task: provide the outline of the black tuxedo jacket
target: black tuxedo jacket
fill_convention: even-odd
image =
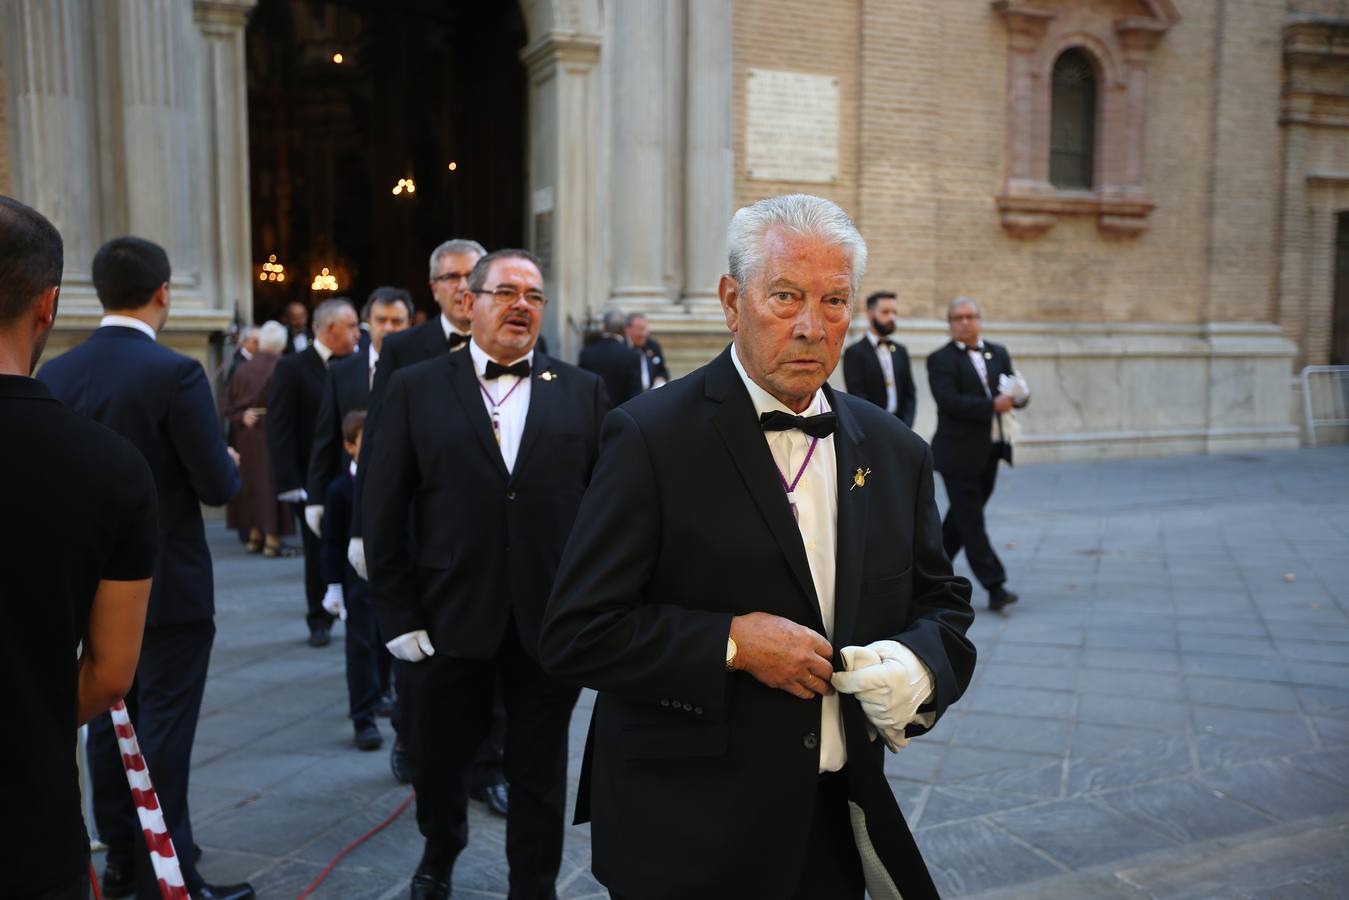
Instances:
[[[877,349],[873,348],[868,337],[863,338],[845,350],[843,362],[845,385],[848,393],[865,398],[882,409],[886,407],[887,399],[883,373]],[[912,427],[916,410],[916,391],[912,376],[909,356],[905,347],[896,342],[892,359],[897,397],[896,415],[907,425]]]
[[[137,329],[113,326],[99,328],[83,343],[42,366],[38,377],[64,405],[100,422],[130,440],[144,456],[155,479],[158,496],[160,546],[146,623],[155,626],[206,620],[214,615],[212,562],[204,531],[200,505],[222,506],[240,490],[239,472],[227,453],[205,372],[197,361],[161,346]]]
[[[322,388],[308,463],[306,489],[310,504],[322,503],[328,487],[339,474],[344,472],[350,461],[343,446],[342,422],[348,412],[368,409],[370,395],[369,352],[367,347],[329,365]]]
[[[327,370],[322,358],[312,344],[307,350],[283,356],[274,369],[268,392],[266,435],[276,493],[281,494],[307,486],[307,472]],[[321,495],[310,499],[315,503],[321,502]]]
[[[601,422],[608,406],[602,382],[595,376],[535,351],[531,374],[531,396],[514,471],[508,474],[492,431],[470,353],[457,351],[398,371],[390,381],[379,411],[378,439],[367,462],[363,444],[365,548],[372,592],[383,634],[391,637],[426,628],[437,653],[476,659],[494,658],[512,619],[526,648],[537,647],[539,624],[565,542],[597,457]]]
[[[666,364],[662,347],[655,338],[648,336],[644,345],[640,348],[633,346],[633,349],[646,356],[650,379],[654,385],[658,377],[670,381],[669,371]]]
[[[820,700],[804,701],[763,685],[748,674],[725,672],[724,657],[731,617],[761,610],[824,631],[805,551],[751,401],[727,351],[704,367],[611,413],[605,423],[602,454],[563,558],[542,630],[541,661],[550,672],[599,690],[577,800],[577,821],[592,819],[594,873],[612,892],[646,899],[790,897],[808,841],[819,761]],[[825,389],[837,416],[838,523],[833,646],[838,648],[892,638],[909,646],[933,672],[936,693],[929,709],[939,716],[962,694],[972,674],[976,651],[963,634],[972,620],[969,582],[954,575],[942,548],[928,446],[893,417],[865,401]],[[936,896],[883,772],[883,743],[869,741],[865,716],[855,698],[843,696],[841,706],[846,737],[848,796],[864,810],[868,837],[906,898]],[[871,473],[854,489],[856,471]]]
[[[582,349],[579,359],[580,367],[601,377],[604,381],[609,398],[614,406],[618,406],[641,393],[641,357],[638,351],[628,346],[623,340],[608,336],[604,336]]]
[[[984,340],[985,365],[988,373],[989,393],[985,392],[976,369],[965,351],[951,341],[928,356],[927,365],[930,387],[937,406],[937,429],[932,440],[932,449],[937,471],[952,475],[972,475],[982,471],[987,463],[992,446],[993,400],[998,391],[999,375],[1012,375],[1014,371],[1009,352],[1002,346]],[[998,446],[999,453],[1009,464],[1012,460],[1011,445],[1001,441]]]

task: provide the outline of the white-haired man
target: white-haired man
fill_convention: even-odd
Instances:
[[[307,494],[305,490],[307,472],[327,368],[331,360],[348,356],[356,348],[360,333],[355,308],[347,298],[334,298],[319,304],[313,315],[315,340],[303,350],[285,355],[275,368],[268,393],[267,438],[275,489],[281,501],[292,503],[299,518],[305,561],[305,588],[310,645],[320,647],[329,644],[333,616],[322,608],[325,586],[320,567],[320,543],[317,535],[305,526],[303,515]]]
[[[968,581],[954,576],[942,549],[929,450],[924,442],[881,408],[829,388],[825,381],[837,365],[866,259],[866,246],[843,210],[825,199],[791,194],[738,210],[729,229],[730,269],[718,288],[733,344],[710,364],[609,414],[601,455],[563,556],[541,635],[540,659],[549,672],[599,690],[577,800],[577,820],[591,819],[594,875],[617,897],[659,898],[828,897],[919,898],[937,895],[883,773],[883,754],[930,728],[968,684],[976,655],[964,633],[971,621]]]

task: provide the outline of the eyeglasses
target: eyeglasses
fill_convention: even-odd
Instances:
[[[432,277],[431,282],[465,281],[469,278],[471,273],[465,272],[466,273],[447,272]]]
[[[547,298],[543,293],[535,290],[521,289],[502,285],[490,290],[482,289],[476,290],[472,293],[491,295],[498,304],[513,304],[518,298],[523,297],[527,304],[535,308],[542,308],[547,302]]]
[[[950,315],[948,320],[954,322],[957,321],[964,321],[968,320],[971,321],[978,320],[981,318],[980,314],[974,313],[969,314]]]

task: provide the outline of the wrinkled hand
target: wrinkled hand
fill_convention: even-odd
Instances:
[[[334,583],[328,585],[322,601],[322,606],[325,611],[343,621],[347,620],[347,611],[345,605],[342,585]]]
[[[871,723],[884,738],[892,751],[907,745],[906,728],[910,723],[923,720],[916,710],[934,693],[931,672],[909,648],[895,641],[877,641],[865,647],[850,646],[840,649],[847,671],[834,673],[832,683],[839,692],[855,695]]]
[[[425,630],[416,630],[399,636],[386,643],[386,647],[395,658],[411,663],[417,663],[433,655],[435,651]]]
[[[241,455],[235,448],[227,446],[226,448],[228,456],[231,458],[237,469],[240,465],[241,461]]]
[[[993,400],[993,408],[996,413],[1004,413],[1010,410],[1013,406],[1014,401],[1011,395],[1007,394],[998,394]]]
[[[363,537],[354,537],[349,540],[347,551],[347,560],[359,576],[364,580],[369,581],[363,542]]]
[[[260,417],[253,409],[247,409],[242,416],[242,424],[247,428],[253,428],[258,422]]]
[[[306,523],[309,528],[316,536],[321,537],[322,533],[321,525],[324,513],[324,507],[320,504],[306,505],[304,512],[304,518]]]
[[[811,699],[817,694],[834,693],[830,684],[832,648],[828,640],[811,629],[785,618],[761,612],[733,617],[729,635],[738,646],[733,668],[745,671],[767,686],[783,690],[801,699]]]

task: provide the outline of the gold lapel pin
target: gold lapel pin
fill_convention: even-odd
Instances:
[[[544,381],[551,381],[558,377],[550,370],[544,372],[540,374],[540,379]]]
[[[985,351],[983,355],[986,360],[991,360],[992,356],[991,352],[990,352]]]
[[[853,483],[850,491],[860,487],[864,487],[866,479],[873,471],[869,468],[863,470],[860,466],[856,471],[853,477]]]

